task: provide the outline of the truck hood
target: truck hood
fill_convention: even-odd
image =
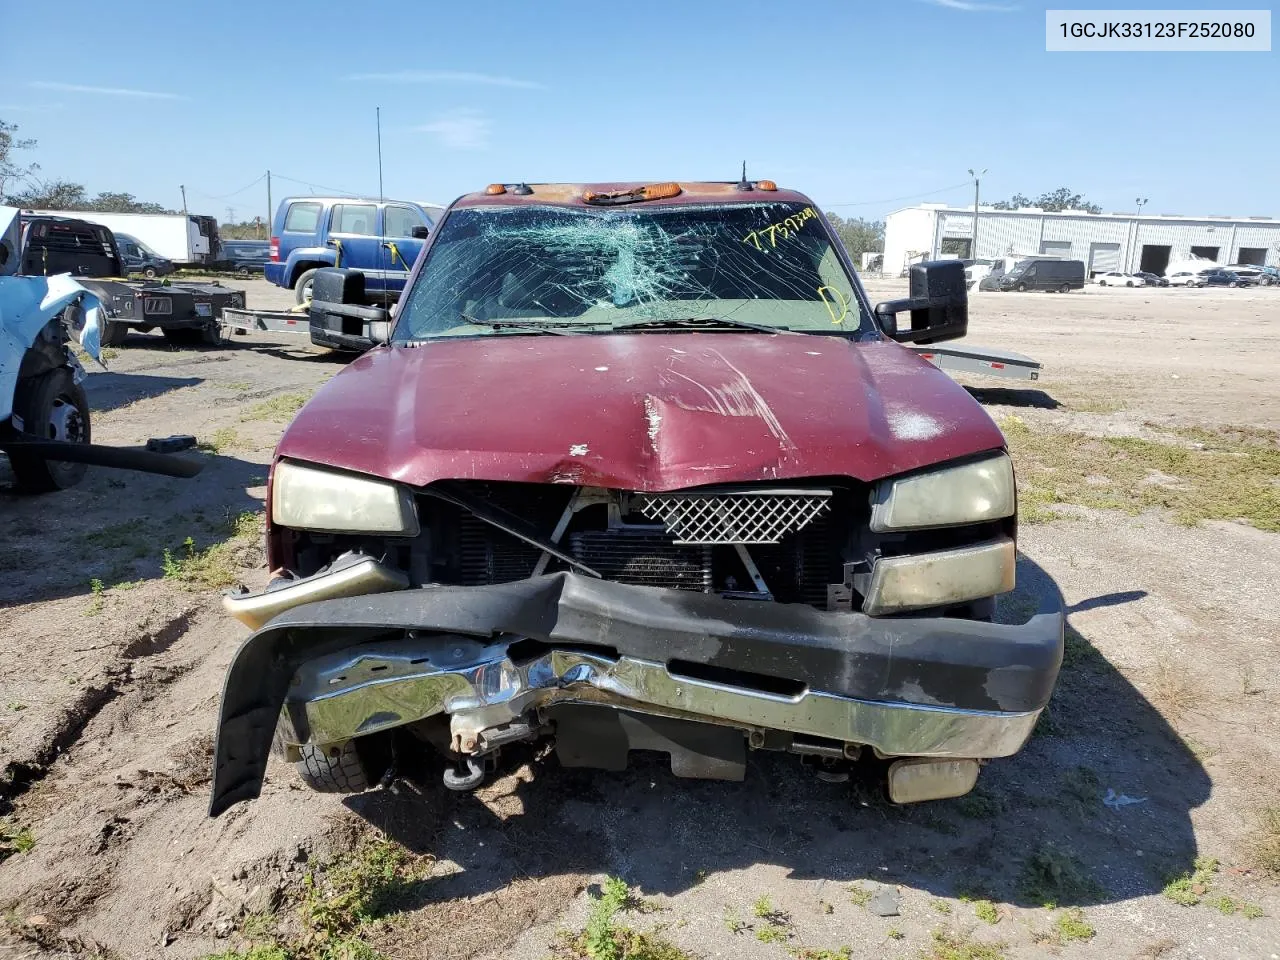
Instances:
[[[842,475],[868,481],[1005,445],[1002,435],[984,410],[958,384],[914,353],[891,341],[856,343],[834,336],[713,333],[499,336],[374,349],[351,364],[309,401],[284,434],[276,455],[421,485],[445,478],[567,483],[642,491],[658,491],[710,484]]]

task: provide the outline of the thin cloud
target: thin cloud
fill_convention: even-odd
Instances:
[[[467,108],[459,108],[437,116],[433,121],[413,128],[414,130],[434,136],[441,145],[449,149],[466,150],[482,149],[488,146],[491,127],[491,121],[478,111]]]
[[[188,98],[178,94],[167,92],[148,91],[133,89],[71,84],[47,81],[30,81],[26,85],[32,88],[73,93],[80,93],[145,99],[184,100]]]
[[[59,103],[33,105],[29,104],[0,104],[0,114],[20,112],[27,113],[40,113],[63,109],[63,104]]]
[[[1021,8],[1015,4],[1004,4],[980,2],[973,0],[924,0],[934,5],[967,12],[1012,12]]]
[[[405,70],[388,73],[371,73],[351,75],[345,78],[350,81],[375,81],[397,83],[422,83],[465,84],[524,89],[545,89],[544,85],[534,81],[504,76],[469,72]]]

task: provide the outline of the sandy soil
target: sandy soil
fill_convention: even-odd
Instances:
[[[245,629],[221,613],[216,593],[163,578],[163,550],[216,543],[239,514],[260,509],[267,462],[283,425],[263,403],[310,393],[342,364],[294,338],[241,337],[226,350],[172,349],[157,337],[134,336],[88,383],[98,440],[126,445],[182,431],[219,447],[192,482],[95,471],[75,490],[35,500],[0,495],[0,810],[9,831],[27,827],[35,846],[0,863],[0,954],[197,958],[240,943],[243,917],[290,907],[308,866],[343,851],[371,828],[432,859],[431,876],[404,913],[370,935],[387,957],[545,958],[560,928],[581,929],[591,887],[609,874],[622,877],[658,909],[626,916],[701,957],[784,958],[787,950],[851,948],[852,956],[915,958],[932,949],[935,930],[1003,943],[1007,956],[1274,958],[1280,955],[1280,887],[1250,866],[1256,815],[1280,794],[1280,621],[1273,595],[1280,578],[1280,536],[1225,522],[1185,528],[1160,517],[1095,512],[1023,528],[1018,592],[1001,604],[1007,617],[1059,594],[1079,635],[1044,725],[1018,757],[989,766],[973,799],[899,809],[886,806],[867,785],[820,783],[787,757],[759,757],[742,785],[676,781],[661,762],[642,760],[624,775],[560,770],[545,759],[517,765],[476,795],[449,794],[432,781],[346,799],[304,791],[284,764],[271,767],[262,799],[212,821],[205,817],[211,737],[222,676]],[[995,381],[972,382],[995,416],[1011,411],[1047,429],[1126,434],[1151,424],[1280,426],[1275,354],[1280,344],[1280,289],[1249,291],[1088,291],[1068,296],[984,293],[973,300],[970,341],[1026,352],[1046,365],[1040,383],[1011,391]],[[1059,917],[1028,890],[1026,870],[1047,850],[1054,863],[1076,863],[1089,882],[1073,897],[1097,935],[1059,945],[1045,939]],[[1167,875],[1189,869],[1197,853],[1221,861],[1202,905],[1185,908],[1160,895]],[[786,916],[780,943],[761,942],[751,904],[764,895]],[[266,579],[256,540],[233,553],[241,580],[255,587]],[[881,917],[854,901],[850,884],[895,899],[899,916]],[[1261,908],[1263,917],[1227,916],[1207,903],[1223,894]],[[291,295],[248,281],[251,305],[288,306]],[[902,283],[871,283],[873,298],[903,295]],[[973,898],[996,903],[995,924],[978,919]]]

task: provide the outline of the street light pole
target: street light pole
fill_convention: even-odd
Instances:
[[[970,176],[974,178],[975,192],[970,258],[976,260],[978,256],[978,230],[980,187],[980,177],[987,172],[986,168],[976,172],[971,167],[968,171]]]
[[[1137,206],[1137,214],[1140,218],[1143,206],[1149,202],[1149,199],[1145,198],[1136,198],[1135,202]]]

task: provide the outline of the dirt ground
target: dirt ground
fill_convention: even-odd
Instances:
[[[223,349],[174,349],[157,336],[135,335],[87,380],[97,440],[126,446],[173,433],[193,433],[203,442],[204,473],[188,481],[96,470],[77,489],[37,499],[0,495],[0,859],[0,955],[197,958],[246,945],[273,923],[289,929],[313,865],[344,855],[376,833],[403,847],[421,868],[392,915],[362,928],[364,938],[386,958],[529,958],[575,955],[563,932],[583,929],[596,885],[619,876],[639,899],[616,922],[661,935],[687,956],[835,960],[842,956],[989,960],[1050,955],[1072,958],[1280,958],[1280,886],[1259,867],[1265,807],[1280,804],[1280,535],[1229,521],[1184,525],[1163,514],[1080,508],[1022,529],[1018,590],[1000,608],[1010,620],[1060,593],[1073,629],[1061,681],[1047,715],[1021,755],[986,767],[977,793],[960,800],[893,809],[868,784],[820,782],[792,758],[758,754],[744,784],[677,781],[660,761],[641,758],[627,774],[563,771],[546,758],[508,764],[508,773],[472,796],[409,780],[351,799],[308,792],[275,760],[261,798],[212,821],[205,816],[213,727],[223,674],[246,629],[220,612],[217,586],[235,578],[255,588],[265,582],[258,520],[272,447],[292,412],[343,363],[292,338],[254,335]],[[1038,384],[970,383],[993,416],[1068,435],[1137,436],[1165,427],[1280,427],[1280,288],[1254,290],[1090,290],[1069,295],[981,294],[972,300],[969,342],[1022,351],[1045,364]],[[292,295],[246,281],[251,306],[287,306]],[[1163,892],[1170,876],[1192,871],[1201,868],[1181,889],[1186,906]],[[870,282],[873,299],[904,295],[903,283]]]

